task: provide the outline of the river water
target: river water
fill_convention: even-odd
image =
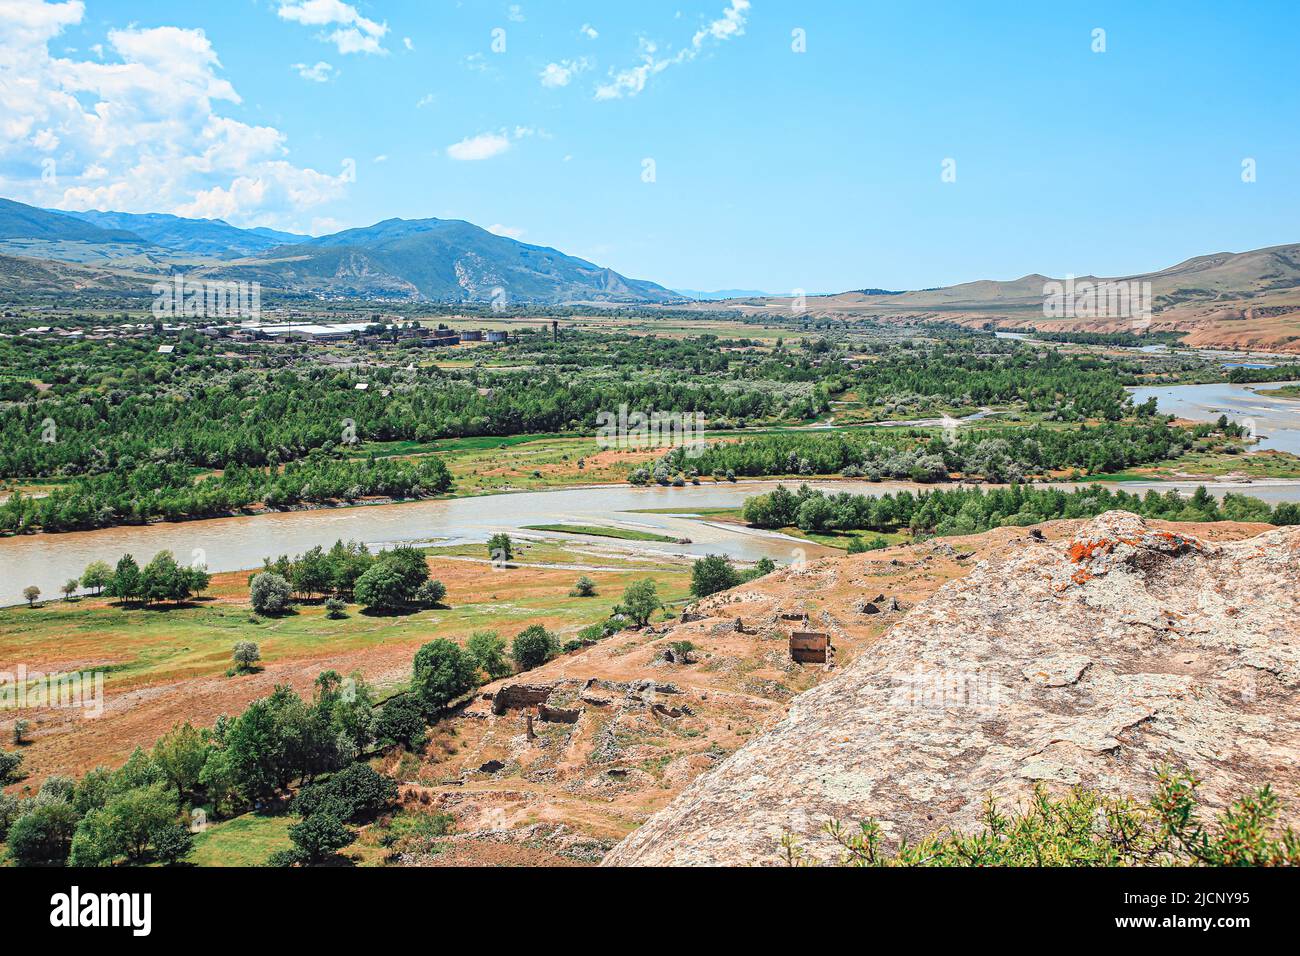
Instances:
[[[1260,442],[1254,447],[1260,450],[1272,449],[1300,455],[1300,400],[1269,397],[1269,391],[1294,383],[1273,383],[1248,386],[1219,383],[1218,384],[1131,388],[1134,403],[1140,404],[1155,396],[1159,412],[1193,420],[1215,421],[1223,414],[1240,423],[1252,421]]]
[[[751,481],[670,488],[636,488],[618,485],[297,512],[114,528],[95,531],[0,538],[0,605],[22,602],[22,588],[35,583],[46,600],[59,596],[59,586],[97,559],[113,564],[123,553],[132,553],[142,565],[160,550],[171,550],[181,562],[199,561],[215,572],[259,567],[264,557],[300,553],[318,544],[326,547],[338,539],[363,541],[372,546],[399,543],[463,544],[485,542],[491,534],[538,524],[609,524],[692,540],[689,545],[587,538],[607,546],[653,553],[724,554],[746,562],[766,556],[787,563],[801,543],[784,536],[670,514],[635,513],[644,509],[735,508],[750,496],[771,489],[776,483]],[[1199,385],[1135,390],[1135,402],[1156,395],[1160,411],[1200,420],[1213,420],[1222,412],[1235,419],[1254,418],[1264,446],[1300,454],[1300,402],[1274,399],[1241,386]],[[1217,495],[1233,490],[1270,501],[1300,500],[1300,482],[1280,480],[1210,485]],[[847,491],[876,495],[904,489],[919,491],[934,487],[902,482],[811,482],[828,491]],[[1116,486],[1133,493],[1174,488],[1189,493],[1199,482],[1126,482]]]

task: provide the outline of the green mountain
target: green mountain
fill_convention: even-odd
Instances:
[[[104,228],[64,213],[50,211],[0,198],[0,240],[22,239],[58,242],[64,241],[106,244],[148,244],[141,236],[117,227]]]
[[[263,228],[244,229],[233,226],[223,220],[211,219],[190,219],[164,214],[137,214],[96,211],[66,212],[66,214],[105,229],[127,231],[165,248],[200,256],[225,259],[252,256],[284,244],[301,242],[310,237]]]
[[[413,220],[390,219],[366,228],[353,229],[275,250],[249,262],[230,265],[239,276],[289,289],[327,295],[403,297],[449,302],[488,302],[501,295],[505,302],[561,302],[586,301],[655,302],[676,300],[681,296],[652,282],[627,278],[618,273],[547,247],[518,242],[463,221],[431,219]]]
[[[522,243],[460,220],[390,220],[317,238],[265,229],[240,229],[220,220],[195,220],[166,215],[92,211],[71,213],[42,209],[0,199],[0,254],[31,262],[81,264],[98,271],[96,283],[116,271],[148,275],[180,268],[213,278],[259,281],[265,288],[310,295],[452,302],[556,303],[573,302],[620,302],[649,303],[681,300],[682,296],[654,283],[634,279],[551,248]],[[9,284],[0,272],[0,291]]]

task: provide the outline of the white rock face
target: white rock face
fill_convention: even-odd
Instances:
[[[1206,807],[1215,809],[1267,782],[1283,799],[1288,824],[1300,818],[1300,527],[1221,545],[1150,527],[1137,515],[1112,511],[1085,525],[1070,542],[1023,541],[938,590],[835,678],[796,698],[786,719],[706,774],[608,854],[605,865],[776,864],[782,835],[792,831],[812,856],[832,860],[839,851],[821,831],[827,821],[879,820],[889,839],[915,841],[938,830],[974,828],[989,793],[1008,807],[1026,798],[1038,780],[1057,791],[1078,784],[1114,795],[1149,797],[1160,764],[1187,768],[1199,777]]]

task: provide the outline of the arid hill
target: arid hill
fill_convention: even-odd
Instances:
[[[1293,244],[1235,253],[1221,253],[1199,256],[1155,272],[1117,277],[1077,276],[1077,282],[1150,283],[1154,306],[1149,332],[1185,332],[1184,343],[1191,346],[1300,352],[1300,245]],[[811,318],[878,321],[885,323],[952,322],[973,327],[1070,332],[1134,332],[1132,317],[1046,318],[1044,314],[1045,283],[1053,281],[1046,276],[1033,274],[1009,281],[982,280],[941,288],[894,293],[852,291],[808,298],[801,304]],[[789,316],[793,301],[787,297],[755,297],[697,303],[692,307],[703,310],[726,309],[757,315]]]
[[[1300,529],[1272,530],[1238,541],[1214,542],[1223,526],[1152,524],[1125,512],[1110,512],[1086,523],[1075,522],[1064,541],[1008,529],[990,534],[1003,542],[965,576],[950,581],[918,605],[843,670],[795,699],[785,719],[708,772],[608,854],[605,865],[761,864],[778,862],[782,835],[793,832],[812,858],[832,859],[838,851],[822,830],[827,821],[879,820],[890,843],[975,825],[988,794],[1009,805],[1026,798],[1039,781],[1058,791],[1076,784],[1141,799],[1152,792],[1155,768],[1166,763],[1196,773],[1210,809],[1267,782],[1280,793],[1287,823],[1295,824],[1300,805]]]

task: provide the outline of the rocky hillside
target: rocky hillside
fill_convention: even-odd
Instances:
[[[1114,795],[1148,796],[1161,762],[1187,768],[1203,779],[1203,796],[1211,808],[1268,781],[1278,791],[1294,825],[1300,800],[1300,529],[1270,530],[1240,541],[1224,541],[1223,526],[1149,524],[1131,514],[1113,511],[1087,523],[1057,523],[1045,536],[1013,528],[991,533],[992,546],[969,573],[946,582],[833,677],[795,698],[785,718],[705,774],[608,854],[605,865],[763,864],[777,862],[782,834],[792,831],[813,858],[832,858],[837,851],[821,831],[826,822],[878,819],[891,842],[976,825],[987,794],[1011,803],[1024,799],[1037,781],[1059,790],[1078,783]],[[821,562],[828,571],[853,560]]]

